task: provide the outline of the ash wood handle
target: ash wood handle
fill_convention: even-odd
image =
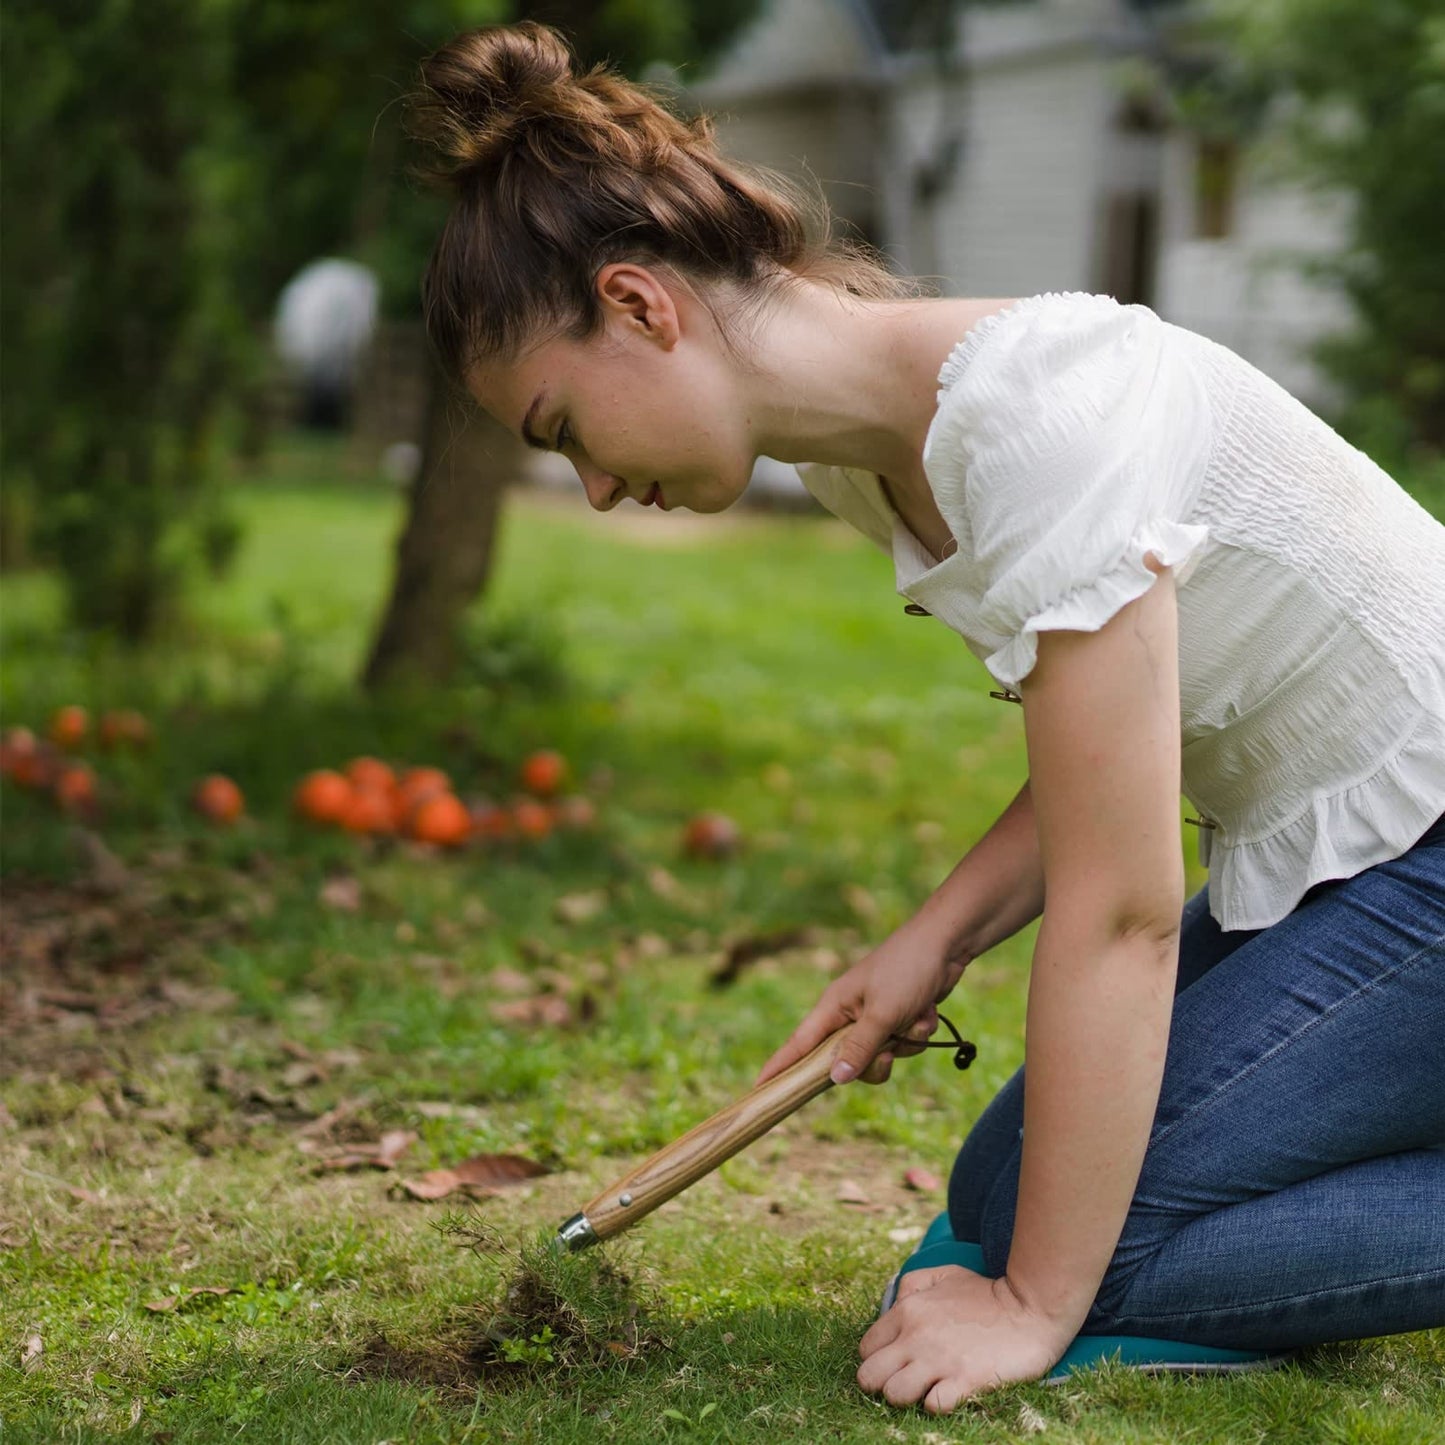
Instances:
[[[582,1210],[598,1240],[606,1239],[624,1230],[717,1167],[810,1100],[833,1086],[828,1073],[847,1029],[833,1033],[800,1061],[717,1113],[663,1149],[590,1201]]]

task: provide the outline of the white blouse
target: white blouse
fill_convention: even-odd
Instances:
[[[958,549],[938,562],[891,508],[874,473],[809,464],[797,468],[815,498],[893,555],[898,592],[957,631],[1006,691],[1031,672],[1041,630],[1095,631],[1156,580],[1142,559],[1150,551],[1173,570],[1178,589],[1183,791],[1211,830],[1200,833],[1212,914],[1225,930],[1265,928],[1287,915],[1315,882],[1346,877],[1405,852],[1445,809],[1445,529],[1379,467],[1270,379],[1223,346],[1104,295],[1050,293],[1026,298],[975,326],[946,358],[923,454],[926,477]]]

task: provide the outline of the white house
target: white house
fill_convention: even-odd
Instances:
[[[1326,384],[1303,354],[1310,342],[1346,320],[1344,304],[1279,261],[1283,251],[1334,250],[1343,245],[1344,210],[1273,175],[1265,145],[1245,151],[1192,132],[1172,114],[1158,70],[1190,42],[1190,7],[1152,0],[1031,0],[985,7],[956,6],[941,45],[910,45],[891,0],[771,0],[701,80],[680,90],[679,104],[712,114],[723,149],[740,159],[819,180],[838,219],[886,252],[900,271],[933,278],[941,295],[1016,296],[1051,290],[1094,290],[1150,305],[1164,317],[1228,344],[1310,404],[1328,403]],[[791,470],[764,465],[757,480],[795,486]]]

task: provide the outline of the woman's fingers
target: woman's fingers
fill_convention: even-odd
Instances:
[[[870,1084],[882,1084],[888,1080],[895,1055],[893,1051],[886,1051],[878,1055],[860,1076],[861,1081]]]

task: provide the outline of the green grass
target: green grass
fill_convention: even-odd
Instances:
[[[1280,1374],[1194,1383],[1103,1373],[1058,1389],[1019,1386],[942,1421],[867,1400],[854,1387],[855,1351],[883,1280],[942,1201],[900,1187],[909,1164],[945,1174],[958,1138],[1021,1057],[1022,1000],[1033,930],[977,963],[951,1011],[981,1051],[967,1075],[936,1054],[900,1064],[889,1087],[831,1093],[554,1285],[555,1332],[541,1314],[509,1326],[511,1362],[469,1363],[519,1257],[462,1247],[454,1208],[399,1199],[383,1173],[316,1174],[299,1146],[309,1119],[342,1104],[354,1134],[416,1130],[401,1176],[486,1150],[527,1153],[556,1172],[469,1211],[521,1254],[624,1169],[742,1091],[829,975],[906,917],[1010,799],[1025,775],[1020,711],[988,699],[989,679],[956,636],[900,612],[887,559],[829,522],[746,519],[655,532],[521,497],[509,506],[486,627],[527,663],[512,681],[479,665],[447,693],[366,703],[351,688],[383,590],[400,503],[386,488],[338,478],[331,449],[297,442],[240,495],[248,539],[235,573],[199,598],[193,627],[135,657],[66,635],[52,581],[37,573],[3,579],[0,705],[6,722],[39,723],[61,702],[145,708],[158,735],[149,755],[97,761],[107,788],[104,840],[131,873],[118,895],[88,891],[73,831],[33,796],[4,793],[8,1034],[0,1136],[0,1410],[5,1440],[550,1441],[1024,1440],[1396,1441],[1430,1439],[1445,1411],[1445,1331],[1316,1351]],[[600,803],[598,831],[524,849],[441,858],[308,833],[287,818],[287,795],[300,772],[363,752],[447,766],[465,789],[505,796],[519,757],[536,745],[559,746]],[[500,967],[567,989],[585,1025],[526,1029],[494,1018]],[[244,786],[251,820],[231,834],[204,830],[184,806],[191,781],[219,768]],[[681,823],[701,807],[734,815],[748,844],[725,864],[679,858]],[[809,942],[756,962],[723,992],[707,982],[730,943],[763,932],[808,927]],[[557,897],[600,889],[606,906],[585,923],[559,922]],[[320,902],[322,884],[342,873],[361,885],[356,912]],[[144,1305],[202,1285],[231,1289],[158,1314]],[[872,1212],[837,1202],[843,1178],[861,1184]],[[19,1362],[32,1334],[45,1346],[28,1371]]]

